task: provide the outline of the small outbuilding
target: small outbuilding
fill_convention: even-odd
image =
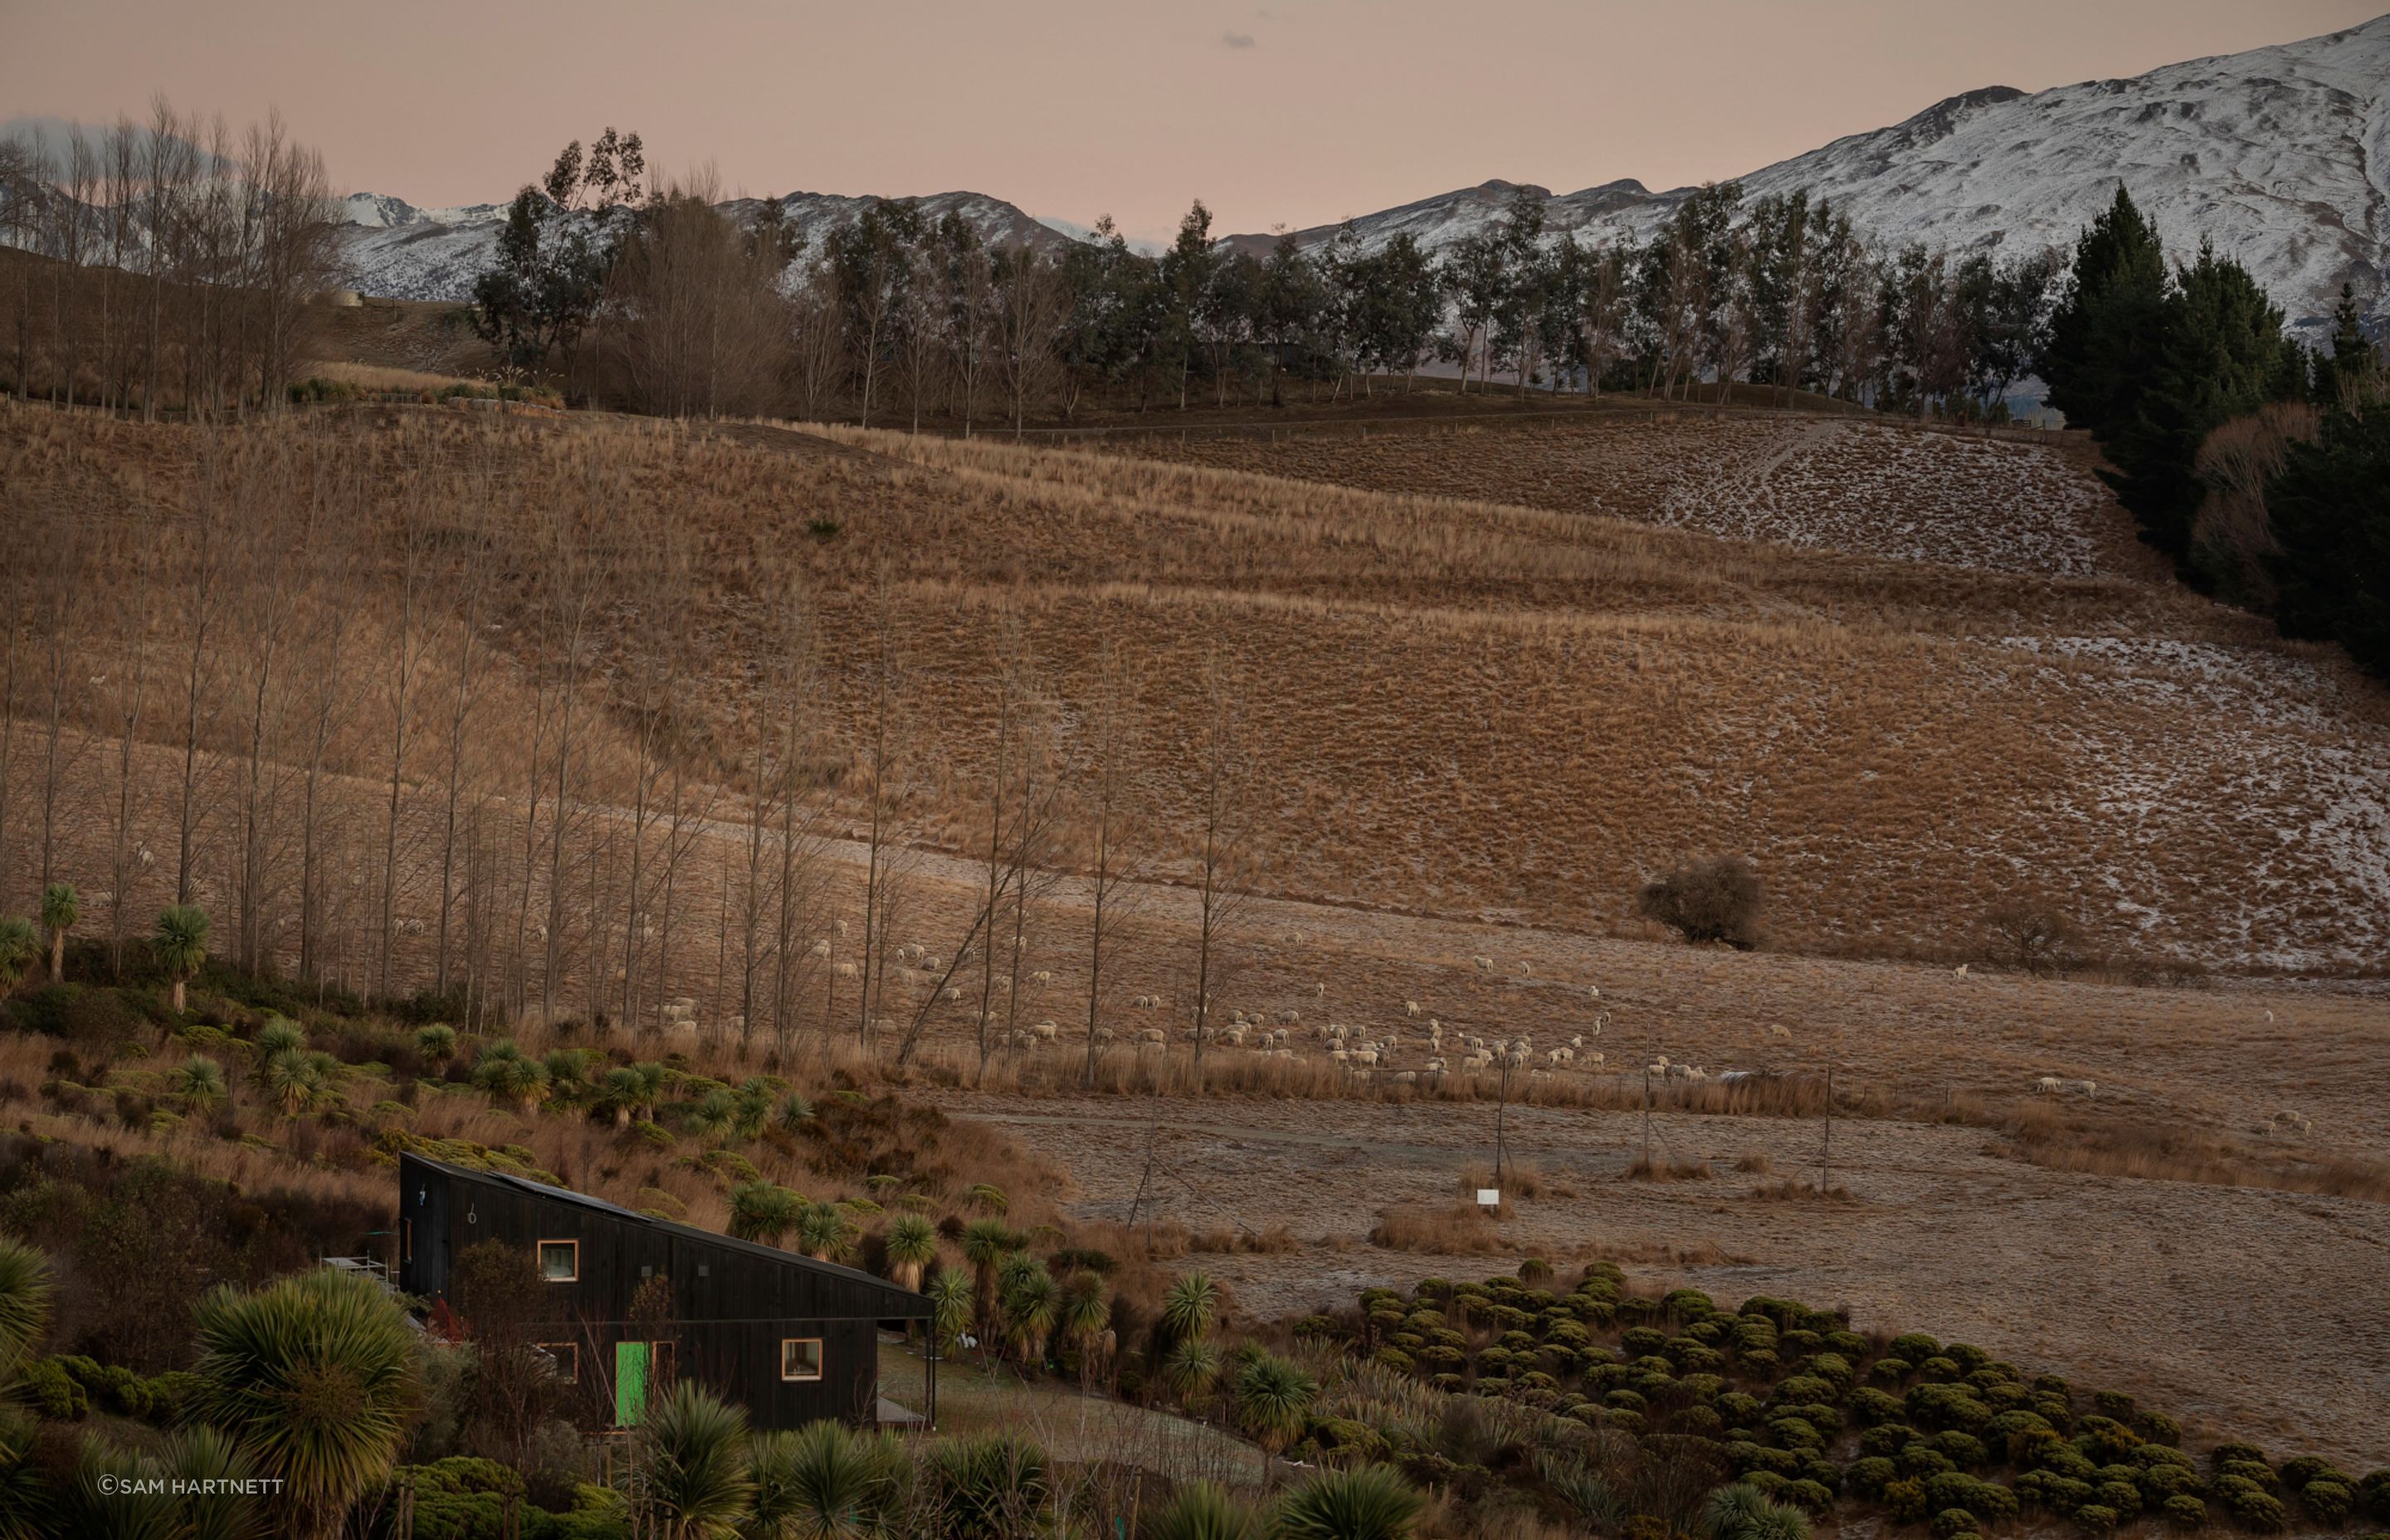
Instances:
[[[783,1430],[827,1418],[864,1427],[881,1418],[878,1362],[879,1332],[931,1317],[927,1298],[871,1274],[646,1215],[595,1198],[524,1178],[404,1153],[400,1159],[398,1288],[439,1305],[446,1304],[456,1258],[476,1245],[494,1240],[529,1252],[553,1306],[535,1328],[557,1372],[627,1427],[639,1421],[650,1385],[691,1378],[748,1410],[751,1427]],[[935,1358],[929,1368],[929,1417],[934,1418]]]

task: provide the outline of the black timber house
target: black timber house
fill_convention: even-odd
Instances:
[[[620,1427],[638,1422],[649,1386],[692,1379],[748,1410],[751,1427],[785,1430],[825,1418],[868,1426],[879,1418],[878,1334],[881,1327],[929,1319],[925,1296],[867,1273],[642,1214],[588,1196],[516,1176],[401,1154],[397,1286],[439,1306],[445,1304],[456,1257],[488,1240],[522,1248],[533,1259],[555,1309],[535,1329],[559,1373]]]

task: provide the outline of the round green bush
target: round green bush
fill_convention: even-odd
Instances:
[[[2088,1417],[2082,1420],[2076,1442],[2087,1453],[2104,1464],[2127,1457],[2144,1442],[2131,1429],[2114,1418],[2105,1414]]]
[[[2165,1498],[2161,1510],[2165,1521],[2178,1529],[2192,1531],[2205,1528],[2208,1519],[2206,1504],[2198,1497],[2185,1493]]]
[[[1887,1423],[1870,1428],[1860,1435],[1859,1447],[1863,1456],[1890,1458],[1896,1456],[1920,1436],[1913,1429],[1900,1423]]]
[[[2106,1534],[2114,1531],[2121,1521],[2121,1517],[2114,1509],[2094,1503],[2085,1505],[2076,1509],[2073,1515],[2075,1524],[2086,1534],[2097,1535]]]
[[[2335,1528],[2345,1520],[2354,1506],[2354,1490],[2343,1482],[2319,1478],[2300,1488],[2301,1499],[2310,1513],[2322,1523]]]
[[[1712,1406],[1698,1404],[1682,1407],[1671,1415],[1670,1421],[1674,1431],[1715,1439],[1725,1431],[1724,1420]]]
[[[1630,1410],[1616,1408],[1606,1408],[1603,1414],[1604,1423],[1630,1435],[1639,1436],[1647,1430],[1648,1420],[1644,1414]]]
[[[1731,1425],[1750,1425],[1758,1421],[1762,1411],[1762,1402],[1745,1391],[1730,1391],[1717,1396],[1715,1405],[1721,1416]]]
[[[1885,1457],[1869,1456],[1855,1461],[1846,1472],[1845,1481],[1850,1490],[1856,1495],[1870,1498],[1880,1497],[1884,1490],[1897,1476],[1897,1468],[1893,1460]]]
[[[1962,1431],[1952,1429],[1933,1435],[1930,1444],[1952,1461],[1956,1467],[1964,1469],[1982,1466],[1988,1459],[1988,1452],[1981,1440]]]
[[[1771,1399],[1779,1404],[1805,1404],[1814,1402],[1831,1402],[1836,1398],[1836,1387],[1824,1378],[1806,1373],[1792,1375],[1780,1382],[1773,1391]]]
[[[2175,1418],[2161,1412],[2143,1410],[2136,1420],[2136,1427],[2145,1439],[2160,1444],[2170,1445],[2178,1444],[2181,1434],[2180,1423]]]
[[[2365,1512],[2376,1519],[2390,1521],[2390,1468],[2371,1472],[2358,1484],[2357,1493]]]
[[[1767,1426],[1771,1437],[1780,1449],[1816,1449],[1824,1447],[1826,1438],[1806,1418],[1788,1417],[1771,1419]]]
[[[2354,1488],[2355,1481],[2321,1457],[2303,1456],[2283,1461],[2276,1471],[2281,1486],[2292,1490],[2302,1490],[2315,1480],[2330,1480]]]
[[[1839,1389],[1848,1387],[1855,1376],[1851,1361],[1839,1352],[1830,1350],[1812,1354],[1805,1373],[1828,1380]]]
[[[1645,1397],[1634,1391],[1621,1388],[1609,1391],[1603,1397],[1604,1404],[1613,1407],[1639,1412],[1646,1410],[1648,1405]]]
[[[2099,1391],[2094,1393],[2093,1401],[2096,1407],[2101,1414],[2120,1421],[2128,1422],[2134,1418],[2136,1407],[2134,1397],[2128,1393],[2115,1391]]]
[[[1739,1362],[1751,1373],[1762,1376],[1772,1376],[1779,1367],[1779,1355],[1771,1350],[1763,1349],[1739,1354]]]
[[[1638,1327],[1624,1332],[1621,1341],[1622,1349],[1629,1358],[1638,1358],[1660,1354],[1669,1341],[1666,1334],[1650,1327]]]
[[[2266,1466],[2270,1472],[2270,1465],[2262,1450],[2255,1446],[2240,1443],[2226,1443],[2216,1445],[2209,1453],[2212,1466],[2220,1470],[2227,1463],[2246,1462]]]
[[[2144,1466],[2136,1479],[2146,1506],[2155,1506],[2170,1495],[2196,1492],[2202,1484],[2195,1470],[2187,1465],[2160,1462]]]
[[[1800,1479],[1814,1482],[1839,1495],[1844,1482],[1844,1472],[1831,1459],[1814,1454],[1803,1461],[1798,1473]]]
[[[1974,1533],[1977,1527],[1974,1516],[1965,1508],[1945,1508],[1934,1514],[1932,1521],[1932,1530],[1937,1540],[1953,1540],[1960,1534]]]
[[[1850,1392],[1844,1405],[1852,1418],[1863,1427],[1870,1428],[1898,1419],[1904,1415],[1905,1407],[1902,1400],[1883,1391],[1870,1387],[1862,1387]]]
[[[1870,1380],[1881,1385],[1896,1386],[1904,1382],[1911,1372],[1911,1364],[1908,1361],[1895,1356],[1886,1356],[1876,1360],[1870,1365],[1868,1372]]]
[[[2219,1461],[2216,1468],[2218,1484],[2227,1480],[2248,1482],[2261,1491],[2270,1491],[2277,1483],[2277,1479],[2271,1468],[2261,1460],[2235,1458]]]
[[[1916,1363],[1938,1354],[1942,1351],[1939,1342],[1931,1335],[1920,1332],[1910,1332],[1895,1337],[1887,1346],[1886,1354]]]
[[[1958,1363],[1946,1355],[1936,1355],[1923,1360],[1917,1366],[1920,1377],[1933,1383],[1959,1380],[1962,1372]]]
[[[1774,1497],[1790,1484],[1787,1478],[1772,1471],[1759,1470],[1746,1473],[1740,1479],[1742,1483],[1756,1489],[1765,1495]]]
[[[1896,1523],[1909,1523],[1919,1521],[1926,1516],[1928,1509],[1923,1482],[1911,1476],[1887,1483],[1882,1495],[1882,1501]]]
[[[1921,1441],[1908,1444],[1896,1458],[1904,1473],[1920,1476],[1956,1471],[1956,1463],[1928,1442]]]
[[[1802,1479],[1786,1482],[1775,1495],[1779,1500],[1793,1504],[1812,1513],[1822,1513],[1833,1504],[1834,1495],[1827,1486],[1814,1480]]]
[[[2256,1533],[2276,1533],[2287,1526],[2288,1514],[2280,1500],[2246,1478],[2236,1476],[2218,1477],[2215,1486],[2215,1495],[2239,1524]]]
[[[2106,1481],[2098,1484],[2095,1490],[2095,1499],[2100,1505],[2113,1508],[2125,1517],[2131,1517],[2139,1512],[2142,1505],[2140,1491],[2136,1483],[2118,1481]]]

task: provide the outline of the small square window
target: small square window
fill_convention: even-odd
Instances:
[[[578,1343],[535,1343],[541,1353],[546,1355],[558,1379],[566,1383],[578,1383]]]
[[[822,1341],[818,1339],[789,1339],[782,1341],[781,1379],[785,1381],[814,1381],[823,1379]]]
[[[578,1241],[574,1239],[543,1239],[538,1242],[538,1259],[541,1277],[547,1282],[578,1282]]]

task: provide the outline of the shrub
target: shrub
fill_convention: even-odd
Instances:
[[[1928,1512],[1924,1483],[1914,1478],[1906,1478],[1888,1483],[1882,1494],[1882,1501],[1896,1522],[1908,1523],[1922,1520]]]
[[[1964,1508],[1947,1508],[1934,1515],[1932,1522],[1933,1532],[1937,1540],[1956,1540],[1956,1536],[1975,1532],[1977,1527],[1973,1515]]]
[[[2349,1486],[2339,1481],[2319,1478],[2299,1490],[2302,1499],[2310,1513],[2321,1523],[2336,1527],[2345,1520],[2354,1506],[2354,1493]]]
[[[1815,1480],[1805,1478],[1786,1482],[1776,1495],[1780,1500],[1792,1503],[1813,1513],[1822,1513],[1832,1505],[1834,1495],[1829,1487]]]
[[[1915,1431],[1904,1424],[1887,1423],[1868,1429],[1860,1435],[1859,1447],[1861,1455],[1889,1458],[1895,1457],[1919,1437]]]
[[[2121,1521],[2121,1516],[2114,1509],[2095,1503],[2085,1505],[2075,1510],[2074,1516],[2076,1525],[2087,1534],[2097,1535],[2105,1534],[2114,1531]]]
[[[1779,1446],[1787,1449],[1815,1449],[1823,1447],[1826,1440],[1812,1423],[1802,1418],[1780,1418],[1769,1421],[1768,1430]]]
[[[1922,1476],[1953,1471],[1957,1469],[1956,1462],[1927,1441],[1909,1443],[1896,1457],[1902,1469],[1908,1473]]]
[[[2167,1497],[2163,1503],[2161,1511],[2165,1521],[2176,1528],[2193,1532],[2205,1527],[2208,1516],[2205,1503],[2196,1496],[2185,1493]]]
[[[1764,887],[1755,867],[1746,857],[1715,856],[1690,862],[1645,883],[1637,894],[1637,912],[1677,931],[1688,943],[1723,943],[1746,951],[1759,942],[1759,920],[1765,899]]]
[[[2181,1430],[2178,1420],[2163,1413],[2152,1411],[2142,1411],[2136,1420],[2137,1429],[2147,1441],[2165,1445],[2179,1444]]]
[[[1897,1476],[1897,1468],[1891,1458],[1870,1455],[1855,1461],[1846,1473],[1846,1482],[1853,1494],[1869,1498],[1878,1498]]]
[[[1963,1372],[1957,1361],[1944,1354],[1936,1354],[1922,1361],[1918,1367],[1918,1374],[1925,1380],[1938,1382],[1959,1380]]]
[[[2358,1496],[2366,1512],[2377,1519],[2390,1521],[2390,1468],[2371,1472],[2357,1486]]]
[[[2141,1495],[2137,1484],[2127,1482],[2110,1480],[2099,1483],[2095,1489],[2095,1498],[2099,1504],[2114,1509],[2121,1515],[2129,1517],[2138,1513],[2141,1506]]]
[[[87,1415],[89,1406],[87,1392],[57,1358],[43,1358],[27,1365],[22,1372],[20,1383],[41,1418],[56,1421],[79,1420]]]

